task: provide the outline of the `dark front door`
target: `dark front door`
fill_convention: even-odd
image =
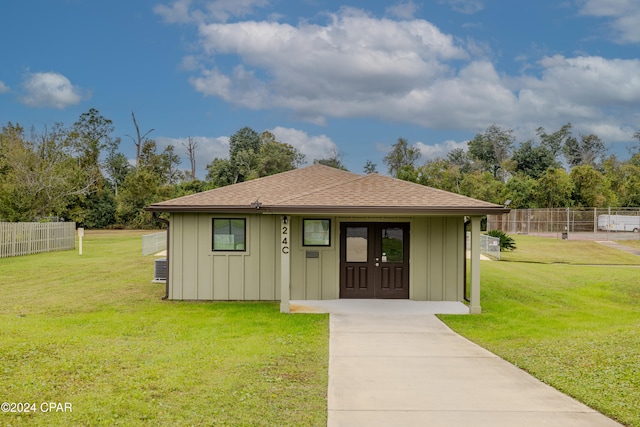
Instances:
[[[341,223],[341,238],[340,292],[340,298],[409,298],[409,223]]]

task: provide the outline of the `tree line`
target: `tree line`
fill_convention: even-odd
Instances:
[[[609,155],[602,139],[594,134],[574,136],[572,127],[569,123],[552,132],[538,127],[535,139],[517,143],[513,130],[501,128],[494,124],[468,142],[467,151],[461,148],[453,149],[443,158],[437,158],[420,165],[416,164],[420,157],[419,150],[400,137],[384,160],[390,174],[401,179],[499,204],[511,199],[510,208],[604,207],[611,206],[621,207],[640,206],[640,130],[634,136],[639,142],[631,151],[629,160],[620,160],[614,155]]]
[[[180,169],[181,160],[174,145],[169,145],[160,151],[156,142],[150,135],[154,129],[142,132],[133,113],[134,136],[114,137],[114,124],[95,109],[89,109],[71,127],[58,123],[39,132],[32,129],[28,131],[20,125],[9,122],[0,130],[0,221],[39,221],[60,218],[88,228],[157,228],[162,224],[143,208],[149,204],[218,187],[294,169],[305,162],[304,156],[291,145],[279,142],[272,133],[266,131],[260,134],[248,127],[242,128],[230,138],[228,159],[216,158],[207,165],[207,175],[205,180],[196,179],[197,144],[191,137],[184,146],[190,159],[190,169]],[[129,139],[135,147],[136,158],[130,160],[119,149]]]
[[[190,161],[189,169],[181,169],[181,160],[173,144],[161,150],[151,135],[154,129],[142,132],[132,112],[134,135],[115,136],[113,122],[92,108],[70,126],[58,123],[37,132],[9,122],[0,130],[0,221],[36,221],[56,217],[90,228],[158,228],[162,223],[144,210],[145,206],[156,202],[295,169],[306,163],[305,156],[293,146],[278,141],[270,131],[259,133],[247,126],[230,136],[228,157],[212,159],[206,166],[207,175],[203,181],[196,178],[197,143],[191,138],[184,145]],[[419,166],[420,151],[401,137],[383,160],[390,174],[398,178],[500,204],[510,198],[512,208],[584,206],[594,207],[617,206],[640,206],[640,131],[635,136],[639,142],[629,160],[622,161],[607,153],[603,141],[596,135],[573,135],[571,123],[552,133],[540,128],[534,140],[516,143],[513,131],[492,125],[469,141],[467,150],[455,148],[443,158],[433,159]],[[347,170],[335,150],[326,157],[312,162]],[[128,159],[119,149],[130,140],[135,150],[135,159]],[[363,168],[365,173],[376,172],[376,166],[370,159]]]

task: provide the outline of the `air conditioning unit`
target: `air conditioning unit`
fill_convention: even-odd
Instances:
[[[167,277],[167,258],[157,258],[154,263],[154,277],[153,282],[165,282]]]

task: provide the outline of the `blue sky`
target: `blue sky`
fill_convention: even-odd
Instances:
[[[287,0],[5,0],[0,3],[0,124],[11,122],[38,129],[59,122],[70,125],[92,107],[114,122],[117,136],[123,136],[120,150],[131,158],[135,147],[125,135],[135,133],[130,113],[134,111],[142,132],[154,128],[150,135],[162,147],[172,143],[184,157],[182,167],[189,167],[183,144],[190,135],[197,141],[197,165],[201,178],[209,161],[227,154],[229,136],[244,126],[273,132],[280,141],[290,143],[302,151],[310,162],[337,149],[349,170],[359,173],[369,159],[386,173],[382,160],[391,145],[401,136],[422,150],[422,161],[445,155],[494,123],[515,130],[519,141],[535,138],[535,129],[541,126],[550,132],[571,121],[576,134],[598,133],[612,152],[625,159],[634,133],[640,129],[640,3],[636,0],[481,0],[379,1]]]

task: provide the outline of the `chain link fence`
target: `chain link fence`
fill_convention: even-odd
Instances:
[[[485,234],[480,234],[480,251],[482,255],[489,256],[496,260],[500,260],[500,239],[495,237],[489,236]],[[471,239],[471,233],[467,231],[466,235],[467,243],[467,257],[470,257]]]
[[[509,214],[497,215],[487,215],[487,230],[497,229],[509,234],[526,234],[567,239],[600,240],[640,240],[640,208],[635,207],[625,208],[610,208],[558,208],[536,209],[513,209]]]
[[[155,254],[167,249],[167,231],[157,233],[142,235],[142,255],[145,256],[152,254]]]

